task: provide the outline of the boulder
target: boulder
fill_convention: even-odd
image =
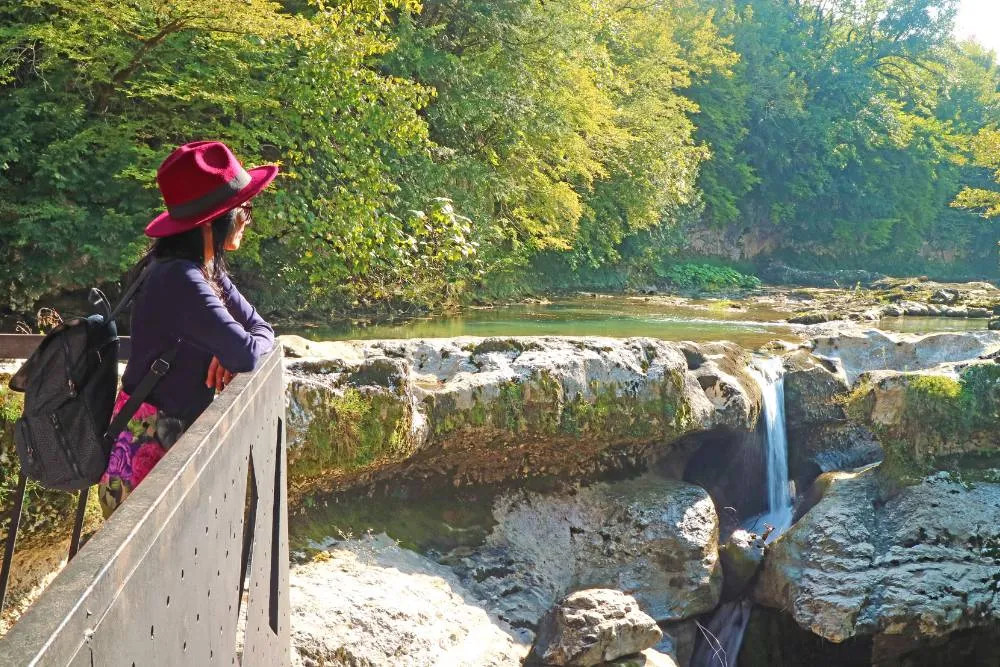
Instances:
[[[787,426],[789,430],[834,421],[842,421],[845,417],[843,407],[835,399],[849,389],[845,372],[836,359],[825,359],[815,356],[804,350],[799,350],[783,357],[785,372],[784,380],[785,394],[785,413]]]
[[[742,529],[737,529],[719,550],[720,560],[724,574],[724,585],[722,599],[727,600],[734,599],[743,593],[752,580],[763,562],[764,554],[764,540],[758,535]]]
[[[930,313],[927,304],[911,301],[901,301],[898,305],[903,310],[905,315],[910,316],[926,316]]]
[[[806,488],[818,474],[825,471],[858,467],[881,460],[883,451],[871,432],[863,426],[849,422],[843,404],[850,388],[840,359],[815,356],[804,350],[799,350],[783,357],[785,372],[785,411],[788,441],[789,473],[799,489]]]
[[[800,626],[830,641],[842,642],[855,637],[872,637],[874,664],[886,664],[922,641],[944,638],[955,632],[993,628],[1000,619],[997,584],[1000,580],[1000,528],[995,520],[1000,510],[1000,483],[964,484],[941,472],[888,498],[883,497],[875,469],[857,473],[832,473],[823,477],[827,489],[821,500],[771,546],[755,591],[755,600],[765,606],[788,611]]]
[[[932,294],[929,300],[931,304],[945,304],[950,305],[958,301],[960,294],[958,290],[950,289],[939,289]]]
[[[532,476],[592,474],[662,449],[685,434],[722,426],[743,431],[753,431],[760,413],[760,392],[748,370],[752,359],[744,349],[732,344],[693,345],[642,338],[467,338],[354,342],[331,345],[281,339],[297,355],[316,353],[323,356],[302,356],[286,361],[289,481],[294,501],[306,492],[344,488],[407,475],[418,479],[430,476],[447,478],[457,484],[493,483]]]
[[[442,665],[481,665],[485,667],[518,667],[529,649],[505,623],[489,615],[447,568],[400,547],[384,535],[340,542],[318,555],[312,562],[294,566],[290,573],[291,634],[294,664],[310,667],[329,665],[363,665],[372,667]]]
[[[670,654],[663,653],[654,649],[648,649],[640,653],[615,660],[607,663],[607,667],[678,667],[678,664]]]
[[[835,313],[830,311],[812,311],[794,316],[788,319],[788,323],[795,324],[812,325],[843,319]]]
[[[900,317],[906,314],[905,313],[904,309],[900,306],[896,304],[891,304],[886,306],[882,310],[882,315],[889,317]]]
[[[639,653],[653,646],[660,640],[662,633],[654,620],[640,610],[635,600],[620,591],[608,589],[590,589],[574,592],[563,599],[542,619],[536,641],[532,649],[532,658],[545,665],[587,667]]]
[[[731,342],[706,343],[699,345],[682,341],[681,347],[688,363],[688,367],[714,408],[713,426],[724,426],[738,431],[751,432],[759,414],[761,403],[761,391],[752,369],[753,358],[745,349]]]
[[[789,449],[789,474],[798,489],[805,489],[820,473],[858,468],[883,460],[884,455],[882,445],[866,424],[847,421],[816,424],[788,431]]]
[[[997,429],[1000,425],[1000,365],[984,359],[944,371],[924,372],[874,371],[863,375],[849,398],[848,409],[851,418],[871,429],[881,442],[885,457],[881,473],[895,485],[912,483],[933,469],[969,470],[991,465],[989,457],[1000,451]]]
[[[520,492],[501,497],[493,508],[497,524],[480,549],[449,560],[478,598],[491,600],[491,609],[514,626],[532,628],[561,595],[582,588],[615,588],[634,596],[642,610],[659,622],[687,619],[710,610],[719,602],[723,574],[718,562],[718,518],[712,500],[701,487],[648,475],[630,481],[597,484],[567,492],[547,494]]]

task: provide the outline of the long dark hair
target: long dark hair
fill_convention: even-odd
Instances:
[[[225,243],[236,226],[236,209],[232,209],[211,220],[213,252],[214,256],[211,263],[207,266],[204,250],[203,232],[200,226],[182,233],[155,239],[146,252],[129,274],[128,280],[133,281],[152,260],[187,259],[198,264],[215,291],[221,295],[219,281],[227,272]]]

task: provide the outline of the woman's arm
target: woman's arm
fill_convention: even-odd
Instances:
[[[270,340],[272,347],[274,342],[274,332],[270,324],[263,319],[252,305],[242,295],[231,280],[228,275],[224,275],[219,281],[226,306],[233,318],[243,326],[245,330],[251,333],[265,337]]]
[[[236,311],[242,321],[236,319],[230,309],[217,295],[197,265],[190,262],[175,262],[176,268],[172,267],[171,284],[182,314],[178,326],[180,336],[187,342],[213,354],[224,368],[233,373],[252,371],[261,358],[272,349],[274,342],[273,330],[240,295]]]

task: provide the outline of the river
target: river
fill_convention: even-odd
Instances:
[[[279,333],[295,333],[313,340],[385,339],[402,338],[434,338],[464,336],[518,336],[541,335],[628,337],[645,336],[669,340],[689,340],[700,342],[728,339],[748,348],[756,348],[774,339],[805,340],[807,329],[786,322],[792,313],[769,304],[729,299],[682,299],[670,297],[641,297],[614,295],[594,295],[553,299],[550,303],[509,305],[489,308],[472,307],[455,314],[442,314],[412,319],[404,322],[367,325],[352,324],[313,326],[296,326],[279,328]],[[872,325],[886,330],[909,333],[980,330],[986,328],[986,320],[937,317],[897,317],[884,319]]]

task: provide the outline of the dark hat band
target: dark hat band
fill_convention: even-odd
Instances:
[[[166,206],[171,217],[182,220],[197,217],[225,202],[236,195],[251,183],[252,177],[245,169],[239,169],[236,175],[233,179],[212,191],[195,199],[179,204]]]

